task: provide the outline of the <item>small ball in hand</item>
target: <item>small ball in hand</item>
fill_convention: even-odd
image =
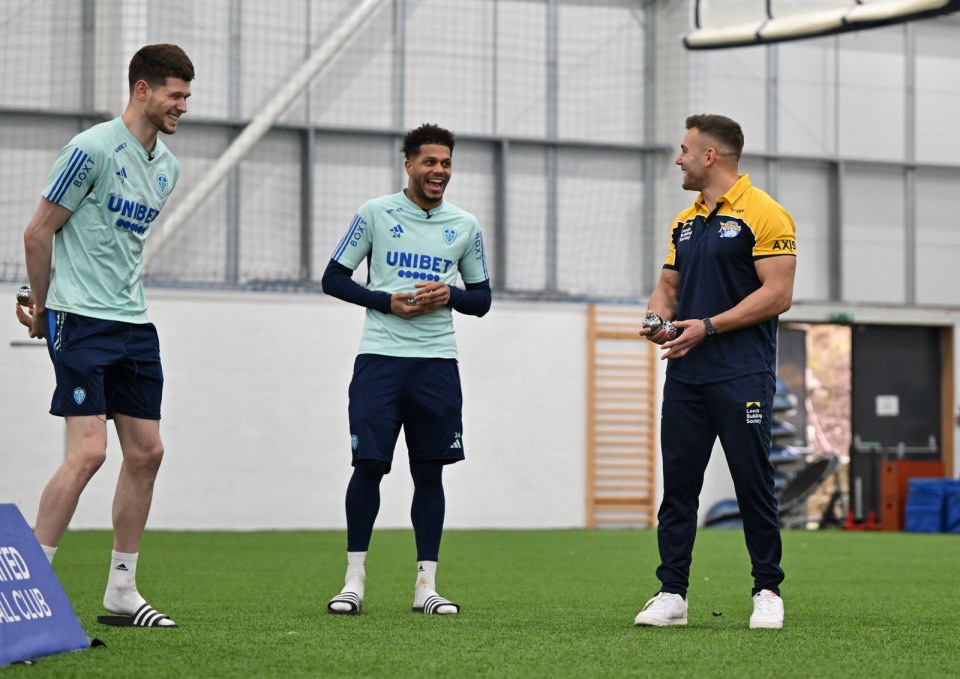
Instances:
[[[647,314],[642,321],[642,326],[651,330],[650,334],[653,335],[659,331],[663,324],[662,318],[656,314]]]
[[[33,302],[31,285],[22,285],[17,292],[17,302],[24,306],[30,306]]]

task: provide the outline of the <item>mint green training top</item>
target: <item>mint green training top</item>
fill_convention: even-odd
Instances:
[[[466,283],[479,283],[489,279],[483,239],[477,219],[471,214],[446,201],[427,213],[401,191],[373,199],[361,206],[331,258],[354,271],[365,259],[368,264],[368,289],[390,293],[405,292],[414,293],[416,283],[423,281],[439,281],[454,286],[459,276]],[[456,358],[457,352],[451,307],[443,307],[431,313],[407,319],[368,308],[358,353],[405,357]]]
[[[73,212],[55,236],[55,263],[46,304],[48,308],[102,319],[139,323],[147,323],[146,299],[141,279],[144,243],[156,218],[170,195],[180,175],[180,163],[158,138],[152,154],[148,154],[119,117],[92,127],[76,136],[60,151],[43,191],[43,197]]]

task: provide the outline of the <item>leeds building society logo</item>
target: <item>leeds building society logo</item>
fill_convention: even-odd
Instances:
[[[751,401],[753,402],[746,402],[746,423],[760,425],[764,416],[761,411],[761,402]]]
[[[735,221],[724,221],[720,223],[720,227],[719,234],[721,238],[733,238],[739,236],[741,231],[741,227],[739,223]]]

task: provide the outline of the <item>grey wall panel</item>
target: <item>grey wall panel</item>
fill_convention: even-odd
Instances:
[[[960,107],[960,41],[960,21],[939,21],[935,22],[917,22],[917,77],[916,148],[917,160],[923,162],[957,164],[960,160],[960,134],[956,133],[954,119]]]
[[[839,154],[856,158],[903,160],[905,151],[905,100],[904,96],[905,68],[903,27],[891,27],[847,35],[840,37],[839,74]]]
[[[644,126],[643,106],[644,88],[644,27],[633,0],[593,4],[561,3],[559,12],[558,135],[562,138],[587,139],[597,141],[642,143]]]
[[[960,301],[960,290],[957,271],[960,260],[960,233],[955,220],[957,191],[960,186],[960,170],[927,171],[917,172],[917,302],[921,304],[956,306]]]
[[[541,290],[547,285],[547,224],[544,217],[547,212],[546,160],[544,150],[534,147],[515,146],[511,147],[507,202],[510,222],[505,234],[506,239],[507,259],[506,283],[510,290],[519,292]]]
[[[544,60],[547,48],[546,17],[546,3],[517,0],[505,0],[497,2],[499,9],[496,45],[496,80],[497,88],[495,133],[523,137],[543,137],[546,133],[547,68]]]
[[[905,302],[905,266],[904,255],[905,239],[903,214],[904,208],[904,190],[902,173],[895,169],[861,167],[851,167],[845,178],[842,215],[843,231],[843,299],[851,301],[896,304]]]
[[[256,146],[242,164],[240,172],[239,219],[239,269],[242,282],[296,280],[298,274],[300,243],[300,172],[297,135],[288,131],[277,131],[270,134]]]
[[[394,117],[393,86],[394,25],[392,3],[386,1],[361,29],[311,82],[309,92],[309,118],[314,124],[357,128],[390,128]],[[356,3],[334,3],[337,12],[331,13],[326,3],[315,2],[310,5],[317,12],[321,13],[327,23],[320,30],[320,34],[313,37],[312,46],[316,47],[328,39],[331,32],[343,22]]]
[[[37,2],[26,0],[12,0],[0,4],[0,27],[2,34],[0,41],[0,107],[45,108],[64,111],[75,110],[81,106],[83,57],[82,2],[59,3]]]
[[[639,300],[644,274],[639,256],[641,233],[641,202],[643,194],[641,161],[638,154],[608,152],[600,155],[591,150],[568,150],[560,153],[558,195],[558,277],[560,290],[568,294],[602,297],[629,297]]]
[[[495,53],[497,37],[494,33],[495,3],[484,0],[463,0],[453,3],[442,0],[427,0],[408,3],[409,11],[405,29],[407,45],[405,64],[407,78],[404,120],[407,127],[414,127],[424,122],[434,122],[448,127],[460,133],[489,134],[494,131],[496,66],[512,69],[510,62],[499,62],[503,57]],[[437,25],[445,27],[442,31],[437,31]]]
[[[836,152],[836,114],[837,98],[836,75],[837,62],[836,39],[823,39],[782,44],[778,46],[779,62],[779,109],[778,113],[779,135],[779,151],[784,153],[830,155]]]

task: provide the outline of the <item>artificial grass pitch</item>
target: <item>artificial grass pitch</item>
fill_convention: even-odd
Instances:
[[[110,560],[111,536],[108,532],[68,532],[54,566],[88,636],[105,641],[105,647],[44,658],[33,665],[1,669],[2,677],[394,677],[919,677],[960,676],[960,535],[784,531],[784,630],[749,630],[751,577],[741,531],[702,529],[698,535],[689,594],[689,626],[668,628],[634,628],[632,619],[659,586],[653,574],[658,562],[655,531],[448,531],[443,538],[437,591],[463,606],[460,616],[425,616],[411,612],[416,564],[411,531],[376,531],[367,562],[367,590],[361,616],[328,615],[325,602],[340,590],[345,568],[345,538],[342,532],[146,533],[138,568],[138,584],[150,603],[181,625],[176,629],[112,628],[96,624]]]

